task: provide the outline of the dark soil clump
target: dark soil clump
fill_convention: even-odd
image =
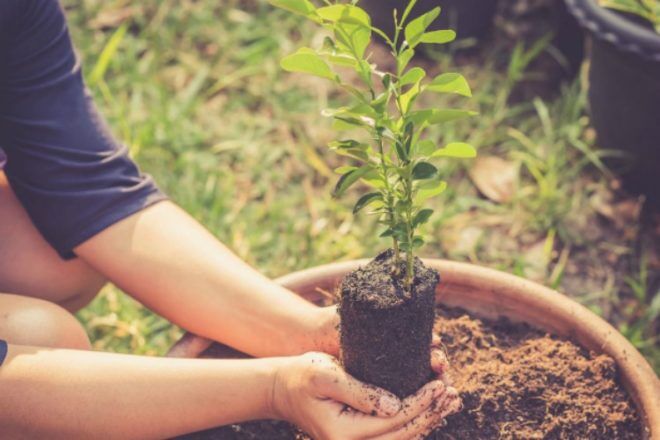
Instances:
[[[439,280],[438,272],[423,265],[420,259],[415,259],[415,276],[411,293],[406,292],[403,278],[394,274],[394,253],[390,250],[382,253],[368,264],[348,274],[341,282],[339,311],[341,324],[340,332],[341,338],[342,362],[348,372],[360,380],[387,389],[402,398],[414,393],[432,378],[432,371],[430,367],[430,349],[434,317],[435,289]],[[405,262],[401,261],[398,273],[405,273]]]
[[[464,405],[462,412],[447,418],[448,424],[431,435],[426,440],[535,439],[578,439],[637,440],[645,438],[645,430],[634,405],[620,381],[615,363],[609,356],[590,352],[567,340],[553,336],[524,324],[512,323],[506,320],[490,321],[473,317],[463,310],[438,307],[436,311],[435,332],[440,334],[450,359],[450,373],[453,384],[460,392]],[[240,440],[268,439],[277,440],[300,440],[308,438],[285,422],[261,421],[217,429],[182,438],[189,439]]]

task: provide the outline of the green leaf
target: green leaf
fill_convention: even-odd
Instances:
[[[411,205],[410,201],[403,199],[396,201],[395,205],[394,206],[394,211],[398,214],[402,216],[407,213],[411,206]]]
[[[314,5],[308,0],[269,0],[270,4],[276,7],[290,11],[300,15],[306,16],[310,16],[315,9]]]
[[[362,102],[350,107],[349,111],[356,116],[361,118],[365,116],[373,117],[377,116],[376,112],[372,109],[370,105]]]
[[[327,53],[329,54],[322,53],[322,55],[326,56],[328,61],[334,64],[347,67],[356,68],[358,64],[354,57],[351,55],[339,53]]]
[[[392,227],[388,228],[380,234],[380,237],[395,237],[397,240],[402,241],[406,239],[406,227],[403,223],[399,223]]]
[[[325,20],[330,22],[335,23],[335,38],[346,46],[354,48],[358,57],[362,57],[371,39],[371,21],[369,15],[360,7],[348,4],[336,4],[317,9],[317,14]]]
[[[417,227],[418,226],[427,222],[433,213],[434,211],[431,209],[422,209],[417,213],[413,219],[412,224],[413,228]]]
[[[346,131],[353,130],[355,129],[357,125],[352,123],[349,123],[339,119],[335,119],[332,123],[332,127],[334,130],[341,131]]]
[[[350,157],[364,162],[368,162],[369,158],[368,154],[364,149],[358,148],[348,148],[346,149],[336,149],[336,153],[340,155]]]
[[[394,231],[392,228],[388,228],[380,234],[379,237],[385,238],[386,237],[390,237],[394,235]]]
[[[340,166],[333,171],[336,173],[342,175],[347,173],[358,168],[359,167],[351,166]]]
[[[374,120],[370,118],[361,116],[360,117],[344,116],[335,116],[335,120],[343,121],[348,124],[359,127],[374,127]]]
[[[424,182],[419,185],[417,192],[415,196],[414,203],[419,204],[426,200],[430,198],[438,195],[445,191],[447,187],[447,183],[444,181],[433,180],[431,181]]]
[[[346,190],[357,181],[364,175],[371,170],[371,166],[363,166],[363,167],[350,171],[340,177],[333,191],[333,197],[341,197]]]
[[[405,28],[404,34],[409,47],[414,48],[421,40],[422,36],[430,25],[440,14],[440,8],[436,7],[430,11],[411,21]]]
[[[345,4],[336,4],[317,9],[316,11],[319,16],[325,20],[332,22],[340,22],[370,28],[371,26],[371,21],[368,13],[363,9],[357,6]]]
[[[404,148],[407,157],[410,157],[412,144],[414,135],[413,131],[414,129],[414,124],[411,122],[409,122],[405,125],[404,130]]]
[[[415,248],[419,248],[424,245],[424,241],[422,237],[420,236],[415,236],[413,239],[412,247]]]
[[[469,144],[460,142],[454,142],[448,144],[443,148],[436,150],[430,157],[444,157],[467,158],[471,158],[476,157],[477,153],[473,146]]]
[[[417,2],[417,0],[410,0],[407,5],[406,7],[399,23],[404,23],[408,17]]]
[[[404,163],[408,161],[408,155],[404,147],[399,141],[395,142],[395,148],[397,156],[400,161]]]
[[[431,164],[427,162],[418,162],[414,167],[412,173],[413,179],[419,180],[431,178],[435,176],[437,172],[437,168]]]
[[[421,79],[420,77],[419,79],[407,92],[403,93],[400,97],[400,101],[403,114],[407,113],[409,111],[412,104],[419,95],[421,91],[420,83]]]
[[[430,156],[436,149],[436,143],[428,139],[426,139],[419,142],[418,141],[417,147],[417,151],[419,155],[424,156]]]
[[[407,71],[399,80],[399,85],[402,87],[411,84],[419,82],[425,77],[426,73],[423,68],[418,67],[414,67]]]
[[[352,46],[352,42],[350,38],[350,35],[346,35],[344,31],[343,27],[338,26],[334,26],[333,34],[337,42],[339,43],[338,46],[342,51],[352,53],[351,46]]]
[[[358,199],[353,209],[353,214],[356,214],[362,209],[371,203],[379,200],[382,201],[382,197],[381,193],[377,192],[373,192],[364,195]]]
[[[422,35],[420,39],[420,43],[435,44],[444,44],[453,41],[456,37],[455,31],[451,30],[437,30],[435,31],[427,32]]]
[[[362,181],[369,186],[374,187],[372,188],[382,189],[386,187],[385,183],[381,175],[377,171],[373,170],[366,174],[362,177]]]
[[[415,53],[413,49],[409,48],[406,49],[402,51],[397,59],[397,71],[402,73],[404,69],[405,69]]]
[[[360,27],[351,31],[350,34],[356,52],[359,57],[363,57],[367,47],[371,41],[371,29],[369,28]],[[370,65],[365,62],[366,67]]]
[[[398,241],[402,242],[407,239],[407,234],[406,227],[404,224],[400,223],[393,228],[393,234],[392,234]]]
[[[309,74],[332,80],[336,80],[336,76],[327,63],[314,51],[308,48],[301,48],[294,53],[283,58],[280,63],[281,67],[285,70],[292,72],[297,72]]]
[[[427,85],[425,89],[432,91],[442,93],[455,93],[464,96],[471,97],[472,93],[468,83],[464,77],[457,73],[445,73],[434,78],[432,82]]]
[[[344,106],[343,107],[333,108],[328,108],[324,109],[321,111],[321,115],[327,117],[334,117],[335,115],[342,114],[350,113],[350,109],[348,107]]]
[[[351,139],[346,140],[332,141],[327,144],[332,149],[341,149],[358,148],[362,148],[366,150],[367,145]]]
[[[336,153],[343,156],[347,156],[353,158],[366,162],[368,162],[369,158],[368,153],[369,146],[366,144],[360,143],[354,140],[343,140],[341,141],[333,141],[328,144],[329,148],[336,151]]]
[[[390,73],[385,73],[382,78],[381,81],[385,90],[389,89],[391,82],[392,77]]]
[[[467,110],[453,109],[428,109],[411,112],[406,119],[415,123],[416,124],[420,124],[425,122],[429,124],[436,124],[470,117],[479,114],[476,112]]]
[[[389,93],[385,92],[383,92],[373,100],[372,100],[370,104],[373,110],[378,113],[382,113],[385,111],[389,96]]]

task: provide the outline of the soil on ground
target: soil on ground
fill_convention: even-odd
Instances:
[[[462,310],[437,307],[436,312],[435,331],[440,334],[451,362],[450,375],[464,402],[464,410],[448,418],[448,424],[427,437],[431,440],[450,439],[623,439],[638,440],[644,437],[644,429],[633,403],[621,383],[615,362],[609,356],[597,354],[584,349],[569,341],[532,328],[526,324],[512,323],[507,320],[492,321],[475,318]],[[187,439],[241,440],[263,439],[276,440],[300,440],[309,438],[291,425],[283,422],[261,421],[226,427],[181,437]]]

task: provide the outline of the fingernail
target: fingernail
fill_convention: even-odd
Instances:
[[[383,395],[380,399],[379,404],[380,402],[380,407],[383,411],[389,415],[393,415],[399,412],[401,408],[401,404],[400,400],[393,396],[389,395]]]
[[[444,354],[441,350],[436,348],[437,349],[432,350],[432,356],[436,359],[443,361],[445,360],[445,356]]]
[[[458,392],[455,388],[450,386],[446,388],[447,394],[450,398],[453,398],[458,397],[459,393]]]
[[[444,356],[441,352],[437,351],[433,351],[432,354],[432,360],[433,368],[437,371],[435,372],[441,373],[445,371],[447,366],[446,360]]]

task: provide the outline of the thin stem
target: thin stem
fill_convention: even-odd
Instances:
[[[407,210],[406,211],[406,225],[408,241],[408,249],[406,255],[406,273],[405,284],[407,289],[412,297],[413,269],[414,258],[413,251],[413,246],[414,232],[412,214],[412,195],[413,191],[412,176],[412,170],[407,170],[409,171],[406,176],[405,185],[405,194]]]
[[[382,135],[377,132],[377,139],[381,161],[381,165],[385,187],[386,199],[386,207],[388,211],[388,219],[390,228],[394,228],[396,223],[393,202],[393,197],[392,190],[389,183],[389,177],[388,168],[386,163]],[[396,237],[392,235],[393,243],[393,247],[395,255],[394,269],[393,273],[398,276],[398,272],[400,257],[400,253],[398,241]]]

